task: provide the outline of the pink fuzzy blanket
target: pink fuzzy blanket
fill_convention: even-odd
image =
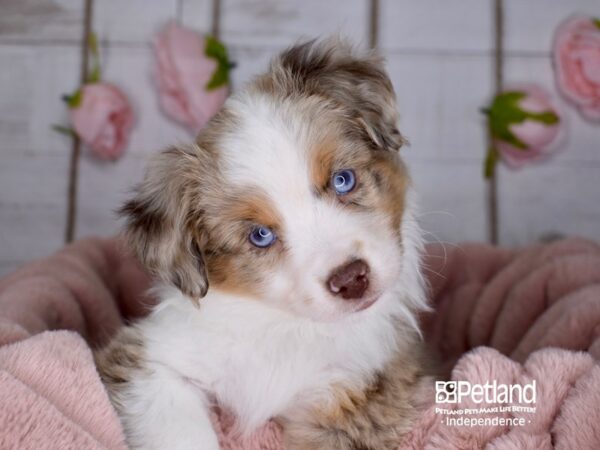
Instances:
[[[436,311],[422,318],[428,341],[439,350],[450,380],[475,383],[521,384],[536,382],[535,413],[522,407],[532,407],[516,400],[498,405],[479,403],[467,396],[456,403],[434,403],[438,396],[449,392],[431,392],[430,404],[410,434],[399,444],[399,448],[420,449],[600,449],[600,277],[600,246],[581,239],[570,239],[520,250],[508,250],[473,243],[447,249],[439,245],[429,245],[425,262]],[[74,448],[125,448],[122,430],[96,372],[89,346],[102,345],[125,320],[143,315],[152,300],[143,296],[149,280],[132,259],[124,253],[115,240],[88,239],[75,243],[47,259],[27,265],[0,282],[0,449]],[[223,449],[281,449],[281,431],[271,422],[244,441],[229,433],[234,419],[223,413],[215,415],[215,424],[220,430]],[[465,419],[481,419],[481,423],[466,423]],[[499,409],[481,412],[482,407]]]

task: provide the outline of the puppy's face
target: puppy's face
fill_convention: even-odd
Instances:
[[[207,126],[194,147],[169,150],[156,159],[136,197],[125,206],[130,239],[142,260],[164,280],[178,287],[195,300],[203,296],[209,286],[256,299],[300,316],[329,321],[362,311],[392,292],[403,264],[401,226],[408,178],[396,152],[403,141],[395,126],[396,114],[393,89],[377,58],[356,58],[346,46],[339,44],[305,44],[291,49],[274,61],[270,71],[228,102],[220,114]]]

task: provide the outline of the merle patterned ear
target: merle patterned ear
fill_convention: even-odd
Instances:
[[[196,241],[192,204],[194,188],[194,167],[199,164],[197,156],[182,149],[172,148],[158,155],[152,160],[143,181],[137,188],[136,195],[121,208],[120,214],[126,218],[125,234],[132,248],[144,266],[163,282],[176,287],[197,303],[206,294],[208,287],[207,275],[201,251]]]
[[[352,117],[355,124],[363,129],[367,136],[378,148],[396,151],[406,142],[397,129],[398,114],[394,89],[385,69],[383,59],[373,51],[360,55],[348,44],[338,39],[329,39],[321,42],[312,41],[292,47],[283,53],[272,65],[272,71],[276,77],[278,73],[290,73],[296,88],[308,94],[317,94],[327,97],[344,106]],[[283,69],[278,71],[278,65]]]

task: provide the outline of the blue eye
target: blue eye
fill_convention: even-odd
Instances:
[[[343,195],[348,193],[353,190],[356,184],[356,178],[354,173],[352,170],[346,169],[334,173],[331,179],[331,184],[334,189],[338,195]]]
[[[276,239],[276,235],[270,228],[263,226],[256,226],[251,232],[249,236],[250,242],[255,246],[261,248],[265,248],[270,246],[274,243]]]

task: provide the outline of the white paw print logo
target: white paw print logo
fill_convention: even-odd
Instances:
[[[436,403],[457,403],[457,381],[447,381],[449,382],[441,381],[436,381]]]

